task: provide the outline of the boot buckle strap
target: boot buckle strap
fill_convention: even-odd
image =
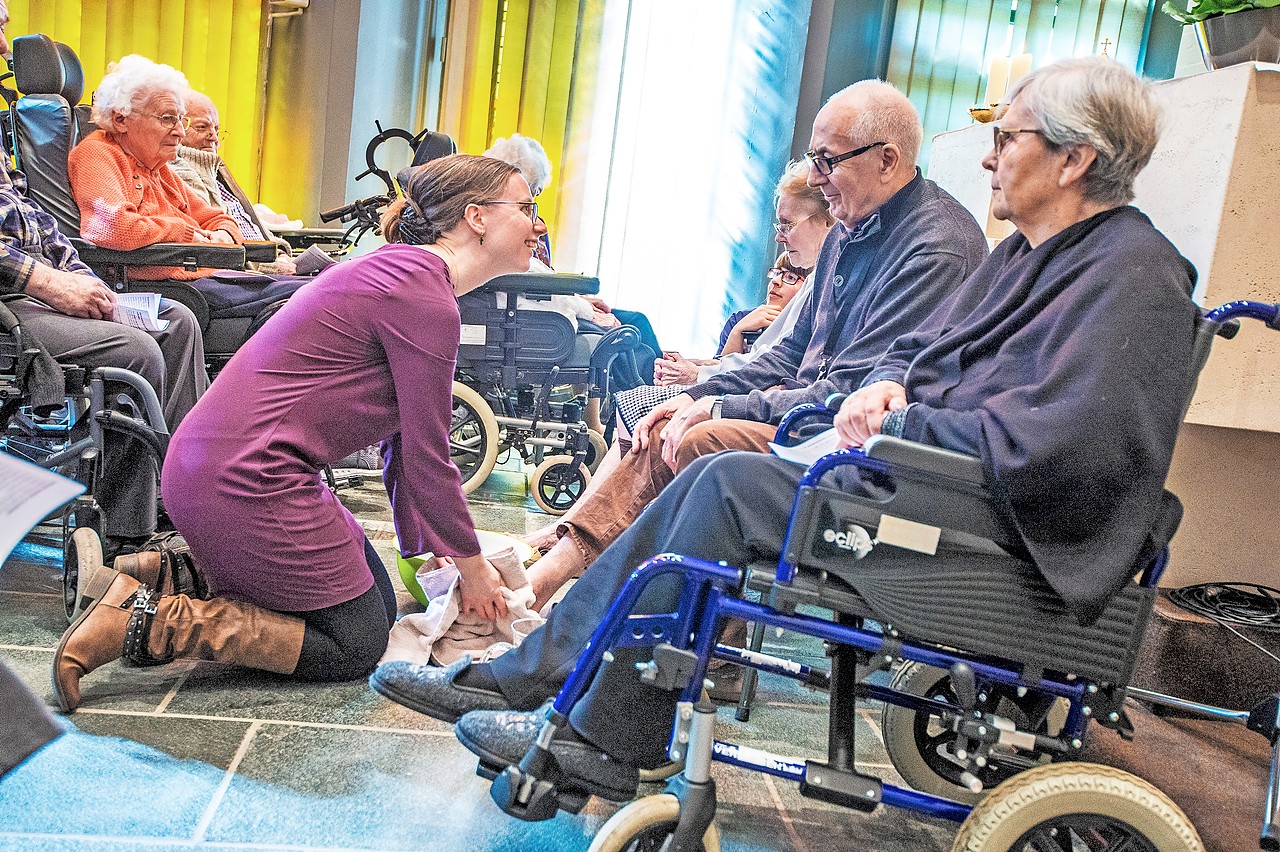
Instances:
[[[139,666],[159,665],[170,661],[153,656],[147,648],[147,642],[154,617],[158,611],[158,601],[152,591],[145,586],[140,586],[134,595],[130,619],[126,627],[123,656],[128,661]]]

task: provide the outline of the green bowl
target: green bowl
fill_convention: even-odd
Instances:
[[[482,552],[493,552],[507,546],[511,546],[522,563],[527,562],[534,553],[533,548],[518,539],[505,534],[483,530],[475,530]],[[429,602],[415,575],[425,562],[424,556],[405,557],[397,555],[397,569],[406,588],[418,602],[426,606]]]

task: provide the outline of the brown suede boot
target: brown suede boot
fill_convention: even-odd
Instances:
[[[295,670],[302,649],[305,621],[246,603],[224,599],[199,600],[180,595],[158,598],[133,578],[105,567],[94,577],[87,595],[94,599],[63,636],[53,663],[53,690],[63,712],[72,712],[80,703],[79,680],[89,672],[122,656],[139,665],[164,663],[179,658],[226,662],[287,675]]]
[[[136,626],[131,624],[125,639],[126,653],[131,660],[142,664],[167,661],[180,658],[230,663],[281,674],[293,674],[302,650],[305,622],[299,617],[280,613],[248,603],[220,598],[206,600],[192,599],[184,594],[159,598],[154,617],[140,619]]]
[[[134,601],[140,586],[136,580],[113,570],[103,567],[97,570],[84,590],[84,597],[90,600],[83,611],[64,633],[53,660],[52,679],[53,691],[61,710],[67,713],[74,711],[80,702],[79,682],[84,675],[122,656],[126,629],[130,620]]]
[[[112,567],[117,571],[132,577],[151,589],[163,594],[161,587],[163,561],[161,552],[156,551],[144,551],[117,556]]]

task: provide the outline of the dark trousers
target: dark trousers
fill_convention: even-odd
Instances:
[[[350,601],[317,610],[294,613],[306,622],[301,653],[294,675],[302,680],[325,681],[351,680],[367,676],[375,667],[386,650],[390,628],[395,622],[397,607],[394,589],[384,564],[366,537],[364,544],[365,558],[373,577],[374,585],[364,593]]]
[[[778,559],[802,467],[760,453],[728,452],[700,458],[684,470],[584,574],[552,611],[546,624],[518,647],[496,659],[490,666],[505,695],[518,707],[533,708],[559,690],[630,572],[646,558],[667,551],[742,567],[752,562]],[[647,686],[640,681],[633,664],[652,658],[649,648],[615,649],[613,662],[602,667],[585,699],[576,705],[569,719],[574,729],[618,760],[644,766],[662,762],[674,716],[677,694]],[[635,613],[673,612],[682,586],[675,576],[652,582],[638,602]]]
[[[156,390],[168,425],[171,433],[208,386],[200,328],[193,314],[181,304],[162,299],[159,317],[171,321],[164,332],[147,332],[112,322],[66,316],[35,299],[24,297],[6,298],[5,304],[57,362],[84,367],[118,367],[138,373]],[[145,448],[127,436],[109,432],[103,454],[102,472],[95,495],[104,512],[106,535],[121,537],[136,537],[150,534],[155,528],[157,472]]]

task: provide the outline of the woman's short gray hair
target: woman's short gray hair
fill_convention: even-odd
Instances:
[[[531,193],[535,198],[545,189],[551,179],[552,165],[544,147],[536,140],[514,132],[511,137],[497,139],[484,155],[510,164],[516,167],[529,184]]]
[[[843,134],[855,148],[883,141],[895,144],[906,162],[913,166],[917,163],[923,135],[923,126],[917,110],[908,97],[889,83],[879,80],[863,80],[849,86],[832,96],[827,103],[840,98],[855,98],[856,117]]]
[[[1083,178],[1085,196],[1094,202],[1119,206],[1131,202],[1135,178],[1148,163],[1159,137],[1162,112],[1148,84],[1118,62],[1100,55],[1058,61],[1034,72],[1018,82],[1009,97],[1031,113],[1045,141],[1055,147],[1084,143],[1097,152],[1096,158]]]
[[[180,109],[185,109],[185,97],[190,87],[184,75],[172,66],[157,63],[141,55],[131,54],[108,66],[107,72],[93,96],[92,119],[99,127],[109,128],[113,113],[126,116],[157,92],[172,95],[177,101]]]
[[[809,168],[805,160],[789,162],[775,189],[774,197],[775,207],[778,200],[785,196],[801,202],[814,211],[814,215],[821,214],[825,217],[827,226],[833,224],[835,219],[829,213],[829,203],[819,187],[810,186],[807,182]]]

